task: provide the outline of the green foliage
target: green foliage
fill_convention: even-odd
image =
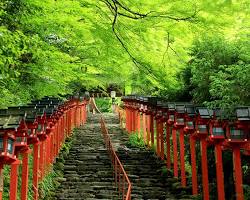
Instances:
[[[142,138],[139,138],[137,133],[134,133],[129,135],[129,140],[128,145],[132,147],[137,147],[144,148],[146,147]]]
[[[40,199],[44,199],[46,196],[50,196],[51,191],[60,184],[58,182],[56,185],[56,179],[58,176],[58,175],[55,171],[51,171],[48,175],[45,176],[43,180],[39,185],[39,195]]]
[[[112,112],[112,108],[111,107],[112,103],[112,99],[108,97],[104,97],[106,98],[95,98],[95,102],[97,106],[97,107],[100,111],[101,112],[103,113],[108,112]]]
[[[55,95],[75,92],[83,88],[89,89],[98,86],[104,89],[109,83],[117,84],[128,92],[166,96],[170,100],[189,98],[186,86],[179,75],[192,55],[189,55],[187,49],[191,46],[193,39],[205,32],[211,34],[218,31],[227,38],[239,38],[247,43],[248,25],[249,1],[241,0],[236,2],[228,1],[217,1],[212,4],[208,1],[188,1],[184,4],[180,1],[172,1],[166,2],[162,0],[152,1],[148,0],[140,1],[121,0],[115,1],[118,11],[116,21],[113,9],[107,5],[114,3],[110,0],[70,0],[60,1],[46,0],[42,1],[36,0],[3,0],[0,4],[0,92],[0,107],[28,102],[31,98],[38,98],[45,95]],[[198,92],[194,92],[194,100],[207,101],[211,99],[210,95],[215,93],[219,90],[216,83],[230,72],[224,72],[218,76],[209,77],[216,84],[210,88],[205,90],[198,96]],[[241,42],[242,52],[246,52],[247,45]],[[241,54],[240,60],[245,60],[250,56]],[[244,102],[248,99],[243,92],[239,98],[244,98]],[[234,49],[229,50],[225,55],[234,54]],[[245,83],[239,86],[241,90],[246,88]],[[215,38],[214,43],[214,48],[218,40]],[[226,87],[230,87],[229,83]]]
[[[191,53],[192,59],[183,74],[183,76],[187,86],[187,90],[192,89],[192,93],[194,102],[204,104],[213,107],[221,107],[227,109],[233,108],[236,105],[243,104],[243,105],[248,103],[250,99],[250,95],[249,90],[250,86],[249,82],[250,78],[250,62],[248,52],[246,50],[246,43],[243,44],[242,41],[226,41],[226,39],[220,35],[212,35],[214,36],[205,35],[195,41],[191,49]]]

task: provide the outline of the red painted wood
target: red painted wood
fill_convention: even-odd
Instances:
[[[34,197],[33,195],[33,200],[38,200],[39,195],[38,194],[38,181],[39,165],[39,148],[40,144],[39,143],[35,143],[33,146],[33,193]]]
[[[141,138],[141,116],[140,112],[137,112],[137,129],[139,138]]]
[[[243,187],[242,176],[242,172],[241,159],[240,148],[236,147],[233,147],[233,157],[234,173],[235,188],[236,194],[236,200],[244,200]]]
[[[17,193],[18,187],[17,189],[18,183],[18,170],[20,163],[19,159],[18,161],[17,159],[15,162],[11,164],[10,180],[10,200],[16,200],[17,198]]]
[[[170,169],[171,169],[171,150],[170,137],[171,133],[170,132],[171,130],[169,124],[168,126],[166,122],[166,132],[167,130],[166,137],[166,147],[167,151],[166,149],[167,159],[167,168]]]
[[[161,135],[160,130],[161,132],[160,127],[160,122],[158,119],[156,122],[156,152],[158,157],[160,157],[160,133]]]
[[[153,115],[149,115],[150,121],[150,132],[151,136],[150,134],[151,142],[151,146],[153,146],[155,142],[154,139],[154,116]]]
[[[190,136],[190,149],[191,159],[192,175],[192,193],[193,195],[197,195],[198,193],[197,175],[196,160],[196,147],[195,149],[196,139],[195,141],[194,137]]]
[[[218,200],[223,200],[225,199],[224,184],[224,174],[223,169],[222,152],[222,148],[220,143],[216,143],[218,144],[215,144],[215,150],[216,166],[216,170],[217,186]]]
[[[163,137],[164,130],[163,129],[164,125],[162,121],[160,123],[160,128],[159,126],[160,130],[160,156],[163,161],[164,159],[164,137],[163,139],[164,135]]]
[[[129,115],[128,110],[126,107],[125,109],[126,123],[126,131],[130,130],[129,129]]]
[[[28,183],[29,169],[28,162],[29,158],[28,160],[29,155],[31,152],[31,150],[28,150],[22,153],[23,158],[22,159],[22,175],[21,192],[21,200],[27,200],[28,196]]]
[[[134,112],[134,123],[133,121],[134,125],[134,132],[138,132],[138,111],[136,110],[134,110],[133,114]]]
[[[134,130],[134,112],[131,108],[130,110],[131,116],[130,121],[130,125],[131,125],[130,129],[130,133],[132,133]]]
[[[203,199],[205,200],[209,200],[209,188],[208,171],[207,154],[207,142],[205,138],[201,138],[200,142],[201,150],[201,161],[202,173],[202,177],[203,193]]]
[[[39,177],[39,181],[41,181],[43,177],[44,167],[44,148],[45,150],[44,146],[44,142],[41,142],[40,144],[40,148],[39,155],[40,153],[39,158],[39,172],[40,176]]]
[[[50,156],[51,152],[50,154],[51,148],[50,150],[51,142],[51,135],[48,135],[46,147],[46,155],[45,153],[46,157],[45,156],[46,160],[46,168],[45,166],[46,174],[49,170],[50,166]]]
[[[151,123],[150,125],[151,120],[150,119],[150,115],[146,115],[147,123],[146,121],[147,127],[147,145],[150,146],[151,145],[150,142],[150,131]]]
[[[147,143],[147,126],[146,119],[146,115],[144,112],[142,115],[142,120],[143,126],[142,124],[143,128],[143,135],[144,143]]]
[[[174,176],[177,177],[178,177],[178,156],[177,141],[177,136],[176,129],[173,129],[172,132],[173,148],[173,158],[174,172]]]
[[[51,141],[50,142],[50,148],[49,146],[50,150],[50,156],[49,154],[50,160],[50,164],[54,164],[53,163],[54,156],[53,158],[54,152],[54,132],[53,130],[50,136]]]
[[[180,158],[181,174],[181,183],[183,187],[186,187],[186,180],[185,165],[185,149],[184,138],[184,134],[183,129],[179,129],[180,138],[179,136],[180,142]]]
[[[128,131],[130,134],[131,130],[131,112],[129,108],[128,110]]]

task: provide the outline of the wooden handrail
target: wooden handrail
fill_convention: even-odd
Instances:
[[[115,177],[115,184],[119,191],[119,196],[121,192],[122,194],[122,200],[131,200],[131,194],[132,186],[127,174],[114,149],[104,120],[103,115],[101,118],[101,126],[103,137],[104,137],[105,145],[109,154],[111,159]],[[125,193],[125,189],[127,190],[126,195]]]

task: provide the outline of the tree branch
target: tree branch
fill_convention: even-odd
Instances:
[[[120,37],[116,31],[115,26],[117,21],[118,15],[118,8],[116,2],[116,0],[112,0],[114,8],[115,13],[114,14],[114,18],[112,24],[112,30],[115,35],[117,39],[129,56],[134,64],[136,65],[134,66],[137,66],[139,70],[142,70],[142,66],[147,72],[146,74],[150,76],[157,81],[158,81],[158,78],[154,75],[153,71],[144,65],[141,64],[130,52]]]

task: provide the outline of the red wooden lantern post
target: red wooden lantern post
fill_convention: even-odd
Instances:
[[[21,200],[27,200],[28,196],[28,189],[29,171],[29,154],[32,152],[28,145],[28,140],[27,142],[28,136],[28,130],[26,125],[23,120],[22,122],[18,128],[16,134],[16,141],[20,141],[16,143],[15,151],[17,151],[16,154],[21,153],[23,157],[22,162],[22,177],[21,194]],[[16,166],[15,167],[16,169]]]
[[[173,160],[174,176],[177,177],[178,177],[178,155],[177,140],[176,129],[173,128],[175,113],[175,104],[173,103],[168,103],[167,118],[167,123],[169,128],[172,128],[172,139],[173,145]],[[168,146],[170,147],[170,140]]]
[[[79,107],[80,111],[79,110],[80,114],[80,125],[83,125],[85,122],[84,118],[85,120],[85,108],[86,102],[84,98],[85,97],[80,97],[80,102],[79,103],[80,109]]]
[[[194,105],[190,104],[186,104],[185,107],[185,122],[184,133],[189,135],[190,148],[191,160],[192,179],[192,194],[197,196],[198,192],[197,174],[196,163],[196,147],[195,149],[196,143],[196,139],[194,135],[193,134],[195,131],[194,118],[195,120],[195,110]]]
[[[130,101],[131,119],[131,132],[136,132],[137,130],[136,131],[137,125],[137,103],[136,96],[132,95],[130,97],[131,100]]]
[[[29,135],[28,136],[28,144],[33,144],[33,185],[32,183],[33,191],[33,199],[36,200],[38,199],[38,183],[39,165],[39,149],[40,143],[36,133],[37,133],[36,131],[38,127],[37,118],[35,113],[31,114],[26,117],[26,122],[28,130]]]
[[[144,110],[144,114],[145,124],[144,122],[145,126],[144,131],[145,141],[146,145],[150,146],[151,145],[150,142],[151,144],[150,140],[151,142],[150,138],[151,134],[150,136],[151,122],[151,117],[149,107],[149,97],[145,97],[143,98]]]
[[[130,112],[129,108],[130,110],[129,105],[129,100],[128,96],[123,96],[121,100],[124,102],[124,106],[125,112],[126,122],[125,120],[126,125],[125,128],[126,126],[126,131],[129,132],[130,132],[130,114],[129,110]]]
[[[37,119],[36,112],[34,112],[35,107],[23,107],[21,108],[27,111],[27,115],[25,121],[28,131],[27,141],[29,145],[33,144],[33,184],[32,182],[33,190],[33,198],[34,200],[38,200],[38,182],[39,164],[39,146],[40,144],[39,140],[37,136],[37,132],[38,124]]]
[[[163,129],[165,128],[166,130],[166,167],[169,169],[171,169],[171,150],[170,139],[171,131],[170,127],[167,122],[168,120],[168,103],[163,100],[161,102],[161,116],[162,114],[161,120],[163,124]],[[164,157],[164,140],[162,137],[162,152],[163,150],[161,157]],[[164,126],[165,123],[165,127]]]
[[[237,200],[243,200],[244,198],[243,190],[242,173],[241,158],[241,154],[240,150],[248,143],[248,136],[247,134],[249,130],[250,115],[249,110],[247,107],[240,107],[236,109],[237,121],[233,122],[228,121],[226,128],[227,139],[226,142],[232,149],[233,153],[234,176],[235,185],[236,197]]]
[[[135,130],[135,120],[136,122],[135,113],[135,109],[133,108],[136,108],[136,96],[134,95],[130,95],[123,98],[123,100],[125,103],[125,108],[127,112],[126,115],[126,125],[128,133],[134,132]]]
[[[209,200],[209,187],[208,172],[207,153],[207,139],[206,141],[208,134],[208,124],[211,117],[211,110],[206,109],[208,108],[201,107],[197,107],[196,109],[197,113],[196,118],[196,125],[195,123],[196,130],[194,134],[196,137],[200,139],[201,157],[202,178],[203,192],[203,199],[205,200]]]
[[[173,129],[179,131],[180,151],[180,158],[181,176],[181,183],[183,187],[186,187],[186,180],[185,163],[185,152],[184,135],[184,130],[183,130],[185,126],[185,105],[183,104],[175,104],[175,111],[174,124]]]
[[[147,136],[147,114],[146,116],[147,110],[147,106],[148,98],[146,97],[142,97],[141,102],[142,102],[141,106],[140,110],[141,108],[142,116],[142,121],[143,137],[144,143],[146,144],[148,143]]]
[[[225,132],[223,127],[222,112],[221,110],[217,109],[215,110],[214,111],[213,117],[209,122],[209,139],[215,146],[216,169],[217,185],[218,200],[223,200],[225,199],[224,182],[223,161],[222,158],[222,143],[224,142],[225,138]]]
[[[154,120],[156,114],[157,98],[158,97],[148,97],[148,101],[147,105],[148,109],[148,123],[149,139],[150,143],[149,143],[151,147],[155,144],[155,135],[154,131],[155,127]]]
[[[9,117],[7,127],[11,127],[16,130],[15,131],[15,136],[16,140],[15,147],[15,153],[17,156],[21,153],[23,158],[22,161],[22,174],[21,193],[21,198],[22,200],[26,200],[27,198],[28,186],[28,156],[31,152],[28,145],[27,140],[28,132],[27,127],[25,121],[25,112],[16,107],[16,108],[12,107],[8,112],[12,114]],[[11,173],[10,178],[11,176],[10,189],[10,199],[16,199],[17,197],[18,172],[19,164],[20,166],[21,162],[17,161],[12,164],[11,169]]]
[[[37,109],[37,120],[38,124],[37,133],[37,137],[38,137],[40,142],[39,157],[39,169],[40,173],[39,180],[40,182],[42,180],[44,176],[45,166],[45,157],[47,149],[44,147],[46,147],[45,142],[47,138],[46,131],[46,119],[45,108],[41,108],[41,107],[45,107],[40,105],[40,109]]]
[[[134,130],[138,135],[139,139],[140,137],[140,109],[139,111],[140,107],[140,102],[141,104],[140,99],[140,97],[138,96],[136,96],[134,102],[135,100],[134,104],[134,108],[133,106],[134,110],[134,114],[135,118],[134,122],[135,126],[134,129],[136,130]]]
[[[156,136],[157,142],[157,153],[158,157],[160,157],[163,161],[164,159],[164,149],[163,132],[163,122],[164,124],[163,116],[163,112],[162,108],[163,104],[162,100],[157,100],[156,111],[155,117],[157,130],[157,138]]]
[[[54,142],[53,138],[54,130],[54,112],[55,114],[54,108],[49,108],[45,110],[46,114],[46,128],[47,142],[46,147],[47,151],[45,156],[46,162],[45,170],[48,171],[50,170],[50,166],[53,162],[53,157],[51,156],[52,154],[53,148],[51,148],[51,147]]]
[[[132,123],[131,125],[132,120],[131,105],[131,99],[128,95],[126,99],[126,105],[127,113],[128,117],[127,115],[128,118],[126,118],[126,121],[128,121],[128,126],[127,124],[128,127],[128,131],[127,129],[128,133],[131,133],[132,127]]]
[[[137,97],[137,114],[136,119],[137,117],[137,123],[136,121],[137,126],[136,129],[138,133],[138,137],[141,138],[141,113],[140,109],[141,103],[141,97]]]
[[[12,167],[20,164],[19,161],[18,161],[14,151],[15,149],[15,127],[14,129],[11,127],[6,127],[6,120],[8,120],[8,116],[0,116],[0,180],[2,185],[1,186],[3,187],[3,182],[4,180],[3,173],[2,173],[4,165],[12,165]],[[14,191],[12,190],[16,191],[17,186],[17,182],[13,183],[12,181],[11,190]],[[2,200],[3,192],[3,188],[1,188],[0,189],[0,200]],[[13,175],[13,170],[11,174]],[[16,196],[13,197],[16,198]]]
[[[24,119],[25,113],[18,108],[20,107],[13,107],[6,111],[5,120],[2,127],[4,129],[11,130],[15,131],[15,155],[23,154],[23,161],[22,174],[21,195],[21,199],[27,198],[28,182],[28,155],[30,152],[29,148],[27,144],[27,128]],[[21,162],[17,160],[11,164],[10,183],[10,199],[16,200],[17,196],[18,174],[18,169]]]
[[[139,103],[138,107],[139,107],[138,111],[140,119],[139,118],[140,122],[139,121],[140,125],[140,129],[139,127],[140,133],[139,137],[143,139],[145,142],[145,137],[146,127],[145,120],[144,105],[144,97],[141,96],[139,99]]]

